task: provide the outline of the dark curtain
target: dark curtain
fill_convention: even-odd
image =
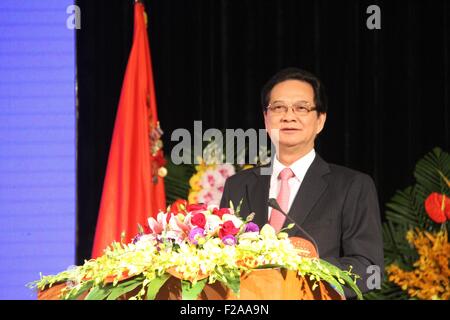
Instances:
[[[378,188],[381,209],[396,190],[413,182],[412,171],[417,160],[436,146],[450,150],[449,84],[450,4],[446,0],[423,1],[384,1],[220,0],[149,0],[145,2],[148,14],[150,42],[154,71],[159,117],[164,131],[165,154],[169,154],[174,143],[169,140],[173,130],[184,127],[192,132],[194,120],[203,120],[203,128],[263,128],[259,89],[267,79],[282,67],[295,66],[314,72],[323,80],[328,92],[329,111],[325,129],[317,142],[317,150],[325,160],[362,171],[372,176]],[[78,228],[77,263],[90,256],[117,104],[132,39],[134,0],[78,0],[81,11],[81,29],[77,32],[78,99]],[[381,30],[368,30],[366,8],[374,3],[381,8]]]

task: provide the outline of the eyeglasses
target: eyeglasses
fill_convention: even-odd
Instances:
[[[269,104],[266,108],[266,110],[267,110],[274,114],[281,114],[286,113],[288,112],[288,108],[291,107],[292,108],[294,113],[301,115],[305,115],[312,111],[316,110],[316,107],[311,105],[309,102],[303,101],[299,101],[289,105],[287,103],[281,102],[277,102]]]

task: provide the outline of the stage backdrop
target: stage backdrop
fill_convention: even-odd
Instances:
[[[146,5],[159,115],[164,132],[165,152],[169,153],[173,144],[169,137],[175,128],[185,128],[192,131],[194,120],[203,120],[203,128],[263,128],[259,96],[261,85],[281,67],[296,66],[315,72],[323,81],[328,91],[329,111],[326,126],[318,141],[317,151],[328,161],[366,172],[373,177],[378,188],[381,209],[397,188],[407,187],[413,180],[411,173],[416,161],[435,146],[450,150],[449,80],[450,4],[446,0],[426,1],[371,1],[267,0],[215,1],[147,0]],[[77,34],[78,73],[79,77],[78,168],[78,262],[89,257],[91,248],[119,94],[132,39],[132,1],[94,1],[80,0],[83,27]],[[368,5],[377,4],[381,10],[381,30],[369,30],[366,25]]]

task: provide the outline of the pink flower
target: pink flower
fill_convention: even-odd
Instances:
[[[202,188],[205,189],[209,189],[216,188],[219,186],[224,185],[225,179],[218,171],[210,169],[205,171],[205,172],[202,176],[200,182]]]
[[[218,170],[222,177],[226,179],[227,178],[235,174],[235,170],[233,165],[229,164],[224,164],[220,165]]]
[[[201,201],[209,205],[219,205],[221,198],[221,194],[217,189],[213,188],[207,188],[209,189],[205,189],[201,190],[198,194],[198,198],[200,202]]]
[[[166,229],[168,221],[168,214],[167,214],[163,212],[159,212],[156,220],[152,217],[148,218],[148,224],[150,228],[152,233],[156,234],[160,234],[162,231]]]
[[[184,221],[180,221],[180,219],[176,216],[172,216],[170,220],[169,221],[169,225],[170,229],[175,231],[187,234],[190,230],[190,228],[188,224],[186,222],[186,217],[184,217]]]

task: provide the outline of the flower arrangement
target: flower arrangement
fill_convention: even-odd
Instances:
[[[406,271],[401,268],[395,263],[387,266],[386,270],[389,276],[389,280],[402,288],[402,290],[407,291],[410,297],[421,299],[435,299],[450,300],[450,271],[449,267],[450,251],[450,244],[448,241],[448,234],[444,224],[450,217],[450,199],[444,194],[433,192],[426,199],[424,203],[425,212],[431,220],[438,224],[442,224],[439,231],[427,232],[418,228],[414,230],[409,230],[406,234],[406,239],[410,245],[414,246],[419,256],[418,260],[413,263],[414,270]],[[450,181],[441,173],[443,179],[450,189]]]
[[[284,229],[277,234],[269,224],[260,228],[252,222],[253,214],[244,219],[239,216],[239,208],[220,208],[203,204],[187,205],[186,201],[180,200],[171,205],[167,212],[160,212],[156,218],[149,218],[147,228],[140,228],[141,232],[128,244],[114,243],[105,250],[104,254],[96,259],[85,261],[84,265],[71,268],[56,275],[46,276],[30,284],[30,287],[43,290],[56,284],[65,283],[66,287],[62,291],[62,299],[76,299],[85,293],[85,299],[116,299],[128,293],[138,291],[129,299],[154,299],[164,284],[172,275],[180,279],[183,299],[195,299],[207,283],[211,284],[219,281],[239,296],[241,276],[256,269],[267,268],[282,268],[295,271],[299,275],[304,276],[315,282],[312,291],[323,281],[328,282],[343,296],[343,285],[352,288],[361,299],[361,293],[355,283],[354,275],[349,271],[344,271],[318,258],[309,258],[307,253],[303,252],[292,244]]]
[[[388,209],[386,213],[387,222],[383,226],[385,254],[386,276],[380,291],[365,296],[370,299],[450,299],[450,273],[449,269],[450,251],[450,245],[448,239],[450,212],[450,155],[438,148],[434,150],[418,161],[414,173],[417,182],[412,186],[397,192],[387,205]]]
[[[450,271],[449,267],[450,245],[448,241],[448,234],[444,231],[433,233],[425,232],[421,230],[414,231],[410,230],[406,236],[409,243],[415,247],[419,255],[419,259],[413,264],[415,270],[409,271],[402,270],[397,264],[392,264],[386,268],[389,275],[389,280],[399,286],[413,298],[424,299],[437,299],[450,300]]]

